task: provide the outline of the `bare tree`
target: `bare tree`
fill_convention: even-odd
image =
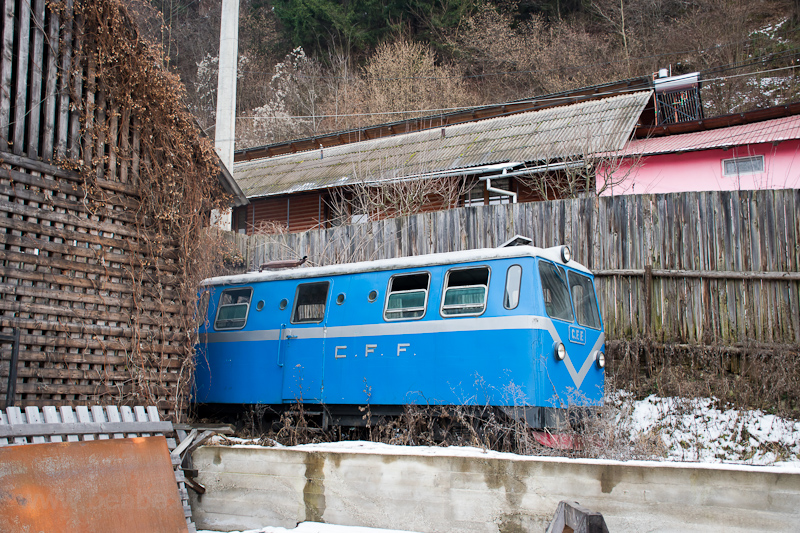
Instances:
[[[631,77],[631,71],[629,41],[628,31],[626,31],[626,22],[625,15],[626,9],[624,0],[593,0],[591,4],[593,10],[612,27],[622,40],[623,47],[627,68],[627,75]]]
[[[387,181],[371,181],[363,180],[350,185],[332,190],[329,202],[333,220],[339,223],[350,223],[406,216],[428,211],[453,208],[458,206],[467,189],[467,182],[461,177],[419,177],[410,179],[398,179]]]
[[[627,155],[624,150],[598,151],[596,147],[592,147],[591,137],[586,136],[582,148],[572,155],[530,166],[531,174],[517,178],[523,186],[533,191],[543,200],[571,198],[600,195],[607,191],[625,189],[630,178],[634,177],[641,165],[641,154]]]
[[[320,132],[324,113],[323,103],[327,97],[328,88],[324,82],[326,75],[325,70],[320,62],[307,56],[301,48],[296,48],[285,57],[284,61],[277,63],[267,87],[266,102],[252,110],[249,116],[239,118],[237,125],[237,143],[242,147],[257,146],[316,134]]]

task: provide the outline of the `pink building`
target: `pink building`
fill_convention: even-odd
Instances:
[[[790,116],[758,121],[758,115],[748,114],[720,117],[749,123],[715,127],[706,120],[665,128],[653,128],[646,132],[638,131],[636,136],[651,135],[644,138],[635,138],[619,153],[611,157],[597,169],[597,186],[602,195],[664,193],[690,191],[777,189],[800,188],[800,114],[791,115],[795,105],[783,109]]]

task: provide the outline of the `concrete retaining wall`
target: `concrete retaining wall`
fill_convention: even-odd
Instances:
[[[194,495],[192,506],[198,529],[232,530],[275,526],[292,527],[300,521],[323,521],[328,523],[433,532],[471,531],[512,533],[544,530],[561,499],[575,500],[585,507],[602,512],[612,533],[654,531],[800,531],[800,472],[788,472],[775,468],[708,466],[533,458],[496,454],[478,456],[406,455],[389,451],[385,454],[267,448],[206,446],[194,452],[194,465],[199,471],[198,481],[207,487],[206,495]]]

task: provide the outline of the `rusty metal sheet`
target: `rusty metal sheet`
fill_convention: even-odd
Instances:
[[[173,532],[188,531],[165,437],[160,436],[78,442],[34,444],[0,448],[0,531],[65,532],[105,532],[124,531]]]

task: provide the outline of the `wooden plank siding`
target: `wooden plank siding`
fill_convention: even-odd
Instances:
[[[278,231],[302,231],[318,226],[322,220],[323,225],[327,220],[327,206],[325,196],[320,193],[312,193],[254,199],[246,206],[236,208],[233,217],[234,224],[233,231],[243,230],[248,234],[268,233]]]
[[[276,235],[232,236],[251,270],[269,260],[294,259],[307,255],[313,264],[379,259],[496,246],[519,233],[532,238],[535,246],[546,247],[567,243],[572,247],[574,258],[596,272],[598,295],[609,341],[648,338],[663,343],[740,346],[800,345],[800,190],[778,191],[733,191],[589,198],[462,208],[345,226]]]
[[[20,406],[58,406],[130,403],[145,388],[164,418],[180,419],[185,406],[177,407],[179,382],[186,386],[187,332],[181,329],[189,308],[179,295],[180,273],[176,243],[167,235],[158,235],[160,250],[146,244],[154,239],[136,220],[141,207],[137,179],[141,160],[139,130],[130,109],[120,108],[103,89],[104,83],[84,52],[96,49],[84,31],[84,21],[73,13],[73,0],[52,4],[43,0],[6,0],[2,12],[0,118],[0,332],[20,331],[19,361],[15,403]],[[0,342],[0,399],[5,400],[12,345]],[[97,124],[96,135],[90,135],[84,124]],[[144,357],[134,361],[131,355],[137,349]],[[90,168],[81,174],[69,168]]]
[[[233,214],[233,231],[250,235],[262,233],[273,233],[279,230],[292,232],[301,231],[319,227],[329,228],[342,222],[333,219],[335,215],[331,206],[331,194],[325,190],[306,193],[300,193],[260,198],[250,198],[250,205],[236,208]],[[512,178],[510,192],[518,193],[518,201],[522,203],[543,200],[542,196],[529,181],[526,185],[521,179]],[[430,194],[423,205],[419,207],[419,212],[425,213],[451,208],[450,202],[441,194]],[[490,202],[488,194],[485,190],[484,201],[487,206]],[[455,190],[462,189],[466,190],[467,186],[455,184]],[[464,197],[459,198],[459,205],[464,205]],[[470,179],[470,185],[476,184],[478,180]],[[462,178],[453,178],[461,183]]]

